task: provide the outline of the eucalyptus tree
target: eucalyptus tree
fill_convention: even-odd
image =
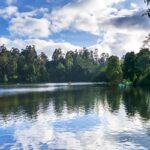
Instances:
[[[123,69],[123,75],[124,79],[130,79],[128,80],[133,81],[136,77],[136,56],[134,52],[130,52],[126,53],[126,54],[124,58]]]
[[[118,57],[116,56],[110,56],[108,59],[108,63],[107,67],[106,72],[108,79],[108,81],[114,84],[115,84],[121,81],[122,79],[122,71],[120,62]]]

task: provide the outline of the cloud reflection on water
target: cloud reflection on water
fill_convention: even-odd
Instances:
[[[39,98],[41,99],[40,103],[37,98],[38,97],[30,97],[30,101],[34,102],[34,98],[39,102],[34,104],[31,108],[34,112],[37,108],[36,117],[31,116],[27,116],[28,111],[19,114],[19,116],[17,117],[11,113],[3,119],[0,115],[0,133],[3,129],[4,135],[10,128],[10,136],[14,141],[8,145],[4,145],[0,146],[0,149],[4,149],[8,148],[13,150],[20,149],[26,149],[24,150],[33,149],[37,150],[40,149],[44,150],[48,149],[52,150],[56,149],[91,150],[101,149],[102,150],[135,150],[139,149],[144,150],[148,150],[150,146],[150,136],[147,131],[150,124],[149,120],[144,121],[138,112],[135,113],[134,116],[129,116],[126,106],[124,102],[120,92],[115,98],[116,102],[112,100],[112,93],[109,93],[107,88],[107,93],[103,92],[98,94],[102,89],[96,88],[92,88],[92,92],[86,88],[85,91],[79,90],[79,93],[71,93],[65,92],[48,95],[48,100],[47,98],[42,95],[43,99]],[[38,107],[35,109],[33,106],[38,104]],[[111,101],[109,101],[109,96],[111,97]],[[22,108],[27,109],[28,104],[27,106]],[[105,97],[101,97],[103,93]],[[113,94],[118,94],[113,91]],[[75,97],[79,94],[80,97]],[[97,92],[94,95],[93,92]],[[117,98],[119,97],[119,103]],[[84,101],[82,98],[83,95]],[[29,103],[30,106],[32,103]],[[112,105],[112,108],[109,107]],[[47,99],[47,101],[43,100]],[[119,104],[116,106],[114,105]]]
[[[55,115],[54,108],[52,108],[44,113],[40,113],[36,120],[33,122],[28,121],[28,125],[24,125],[23,119],[18,125],[14,123],[15,128],[14,131],[14,138],[16,142],[10,149],[30,149],[28,148],[35,149],[82,149],[88,150],[91,149],[97,149],[101,148],[103,150],[113,150],[117,149],[121,150],[126,149],[138,149],[136,148],[144,149],[148,149],[144,147],[145,142],[140,141],[143,137],[145,140],[149,137],[145,133],[144,129],[142,127],[142,123],[138,115],[136,118],[130,120],[127,116],[123,108],[123,104],[120,108],[117,114],[113,114],[109,112],[106,108],[104,109],[100,103],[99,106],[95,106],[94,116],[81,114],[75,113],[69,113],[65,110],[60,117]],[[81,118],[85,123],[90,121],[91,128],[87,125],[82,126]],[[90,118],[95,116],[98,120],[90,120]],[[146,147],[150,146],[150,145],[147,141]],[[140,134],[142,130],[143,134]],[[79,126],[75,125],[79,124]]]

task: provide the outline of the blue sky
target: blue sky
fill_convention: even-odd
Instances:
[[[10,0],[0,0],[0,44],[5,44],[8,48],[15,47],[22,49],[28,44],[35,45],[39,53],[43,51],[50,56],[55,48],[62,48],[64,52],[71,50],[80,49],[83,47],[88,47],[89,49],[93,49],[98,48],[99,54],[105,52],[116,55],[120,56],[124,54],[125,52],[133,50],[136,52],[138,52],[141,46],[145,36],[149,34],[150,28],[150,20],[145,16],[141,16],[146,6],[142,0],[76,0]]]

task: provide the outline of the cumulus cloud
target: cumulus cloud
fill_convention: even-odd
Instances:
[[[48,11],[46,8],[41,8],[28,12],[21,12],[21,13],[17,11],[15,15],[15,17],[12,17],[9,23],[10,24],[9,27],[10,34],[16,36],[16,35],[19,36],[33,38],[39,38],[48,37],[50,35],[50,31],[49,29],[50,23],[47,19],[43,17],[39,18],[38,18],[35,16],[43,14],[42,15]]]
[[[11,34],[15,35],[24,36],[28,36],[29,38],[44,37],[48,37],[50,33],[49,28],[49,23],[50,25],[49,21],[44,18],[40,19],[28,17],[29,18],[21,18],[17,17],[19,18],[13,18],[10,22],[9,30]]]
[[[99,35],[99,34],[102,29],[103,28],[101,24],[106,20],[117,15],[117,14],[121,13],[123,14],[123,11],[124,9],[124,13],[126,13],[126,14],[130,12],[130,13],[138,9],[134,5],[130,11],[128,10],[125,12],[124,8],[122,11],[122,12],[119,12],[113,5],[117,3],[123,2],[123,0],[114,0],[108,1],[110,0],[105,1],[101,1],[101,3],[99,3],[99,0],[88,0],[86,1],[77,1],[75,4],[73,3],[66,5],[62,8],[58,10],[57,9],[53,10],[49,18],[51,21],[51,30],[54,32],[58,32],[66,28],[74,28],[78,30],[85,31],[89,32],[93,34]]]
[[[104,39],[96,44],[97,45],[90,46],[90,49],[98,49],[99,51],[99,55],[104,52],[112,55],[116,55],[120,57],[122,57],[126,52],[133,51],[137,53],[139,51],[143,44],[143,40],[144,40],[147,34],[147,32],[145,31],[140,31],[142,32],[136,31],[134,31],[126,33],[122,32],[118,33],[111,31],[113,32],[108,32],[104,34],[103,38]]]
[[[55,42],[51,40],[47,40],[35,39],[25,39],[27,40],[17,39],[13,40],[6,38],[2,38],[1,36],[0,41],[0,45],[4,44],[5,45],[10,49],[13,47],[18,47],[16,48],[22,49],[26,47],[28,45],[35,45],[36,47],[37,52],[39,55],[42,51],[43,52],[50,58],[51,58],[53,51],[57,48],[61,48],[64,53],[65,53],[69,50],[73,50],[80,49],[82,48],[79,46],[74,45],[67,42]]]
[[[95,45],[89,47],[95,47],[99,48],[99,52],[100,54],[103,50],[112,54],[120,55],[125,52],[132,49],[138,51],[140,48],[145,37],[150,30],[150,23],[148,18],[142,16],[142,12],[140,12],[143,6],[137,2],[133,2],[122,0],[104,0],[100,2],[97,0],[76,0],[78,1],[71,2],[59,8],[54,7],[51,11],[46,8],[38,8],[31,11],[19,12],[18,8],[13,6],[9,6],[3,9],[0,9],[0,16],[6,19],[9,19],[9,25],[8,29],[11,36],[15,38],[19,36],[21,38],[29,39],[34,38],[37,40],[39,38],[49,38],[49,35],[53,35],[54,33],[58,33],[66,29],[78,31],[83,31],[101,37],[101,42],[99,42]]]
[[[10,6],[6,7],[2,9],[0,9],[0,17],[3,17],[5,19],[9,19],[14,16],[16,16],[14,15],[18,12],[18,8],[15,6]]]
[[[11,35],[15,36],[19,36],[33,38],[40,38],[47,37],[50,35],[50,31],[49,29],[50,23],[47,19],[43,17],[39,18],[37,18],[37,16],[42,14],[42,16],[48,11],[46,8],[42,8],[36,9],[32,11],[26,12],[19,12],[17,7],[15,6],[9,6],[2,9],[0,9],[0,17],[2,17],[7,20],[9,20],[9,28],[8,28]]]
[[[58,10],[55,10],[51,13],[50,18],[52,23],[50,27],[51,27],[52,32],[59,32],[64,29],[71,28],[76,30],[83,31],[93,34],[101,36],[102,38],[101,42],[94,45],[89,48],[99,48],[99,53],[103,52],[107,52],[111,54],[115,54],[120,56],[127,51],[131,51],[132,50],[138,52],[141,46],[142,46],[142,42],[147,34],[150,30],[150,23],[147,17],[142,17],[142,12],[140,12],[141,9],[136,3],[130,2],[128,7],[123,7],[123,1],[124,0],[111,0],[103,1],[99,4],[99,0],[89,0],[85,1],[81,0],[75,3],[69,4]],[[123,8],[121,9],[114,4],[120,4]]]
[[[63,111],[60,116],[56,114],[54,103],[49,103],[49,106],[47,110],[43,110],[43,109],[39,107],[39,112],[37,117],[34,121],[25,116],[25,114],[18,118],[12,119],[12,115],[8,121],[1,119],[2,125],[4,125],[3,128],[13,128],[13,133],[12,135],[14,139],[15,143],[11,144],[11,149],[30,149],[28,148],[37,149],[43,149],[41,148],[50,149],[78,149],[82,150],[83,149],[87,150],[92,149],[112,150],[119,149],[138,149],[139,147],[142,149],[147,149],[150,145],[149,140],[149,136],[143,129],[143,123],[141,118],[136,113],[134,119],[128,118],[127,112],[126,112],[123,104],[121,104],[119,110],[114,113],[110,112],[107,101],[105,104],[105,108],[101,101],[96,101],[95,99],[95,104],[92,110],[94,115],[88,114],[84,114],[83,108],[78,111],[68,111],[65,104],[62,104]],[[92,128],[84,128],[90,124]],[[99,122],[93,118],[98,118]],[[8,145],[4,146],[3,149],[5,149]],[[66,126],[69,122],[69,128]],[[144,142],[140,139],[145,139],[145,142]],[[88,125],[85,124],[85,122],[88,122]],[[75,129],[79,127],[80,130]],[[89,121],[90,117],[90,122]]]

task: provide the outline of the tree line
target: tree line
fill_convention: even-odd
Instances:
[[[89,53],[89,49],[84,48],[80,51],[68,51],[65,55],[63,54],[61,49],[55,49],[55,50],[50,61],[44,52],[42,52],[39,56],[35,50],[35,46],[28,46],[27,45],[25,49],[20,50],[16,48],[11,48],[13,49],[9,50],[3,45],[1,46],[0,47],[0,82],[3,83],[26,83],[47,82],[67,82],[72,81],[70,82],[85,81],[92,81],[100,68],[101,68],[100,64],[98,63],[98,59],[97,50],[91,51]]]
[[[53,53],[50,61],[44,52],[39,55],[37,53],[34,46],[28,46],[24,49],[20,50],[16,48],[13,48],[9,51],[4,45],[0,46],[0,83],[28,83],[51,82],[98,82],[102,81],[107,82],[114,84],[122,82],[131,83],[135,85],[140,84],[146,85],[150,84],[150,50],[149,48],[150,34],[145,41],[143,46],[139,52],[139,53],[130,52],[126,53],[120,60],[117,56],[110,56],[106,53],[102,53],[100,57],[98,55],[98,49],[92,50],[85,48],[79,51],[69,51],[64,55],[61,49],[56,49]]]

